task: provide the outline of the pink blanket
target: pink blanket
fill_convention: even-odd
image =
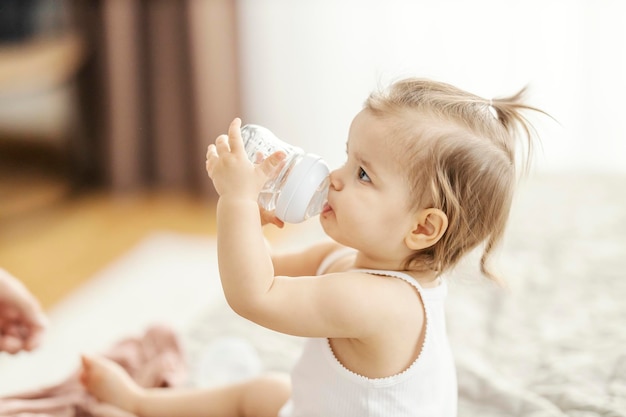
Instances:
[[[176,334],[170,329],[164,326],[152,326],[140,337],[123,339],[114,346],[104,355],[120,364],[141,387],[171,387],[181,385],[186,378],[186,368],[182,350]],[[133,415],[110,405],[101,403],[87,393],[79,381],[79,369],[64,381],[56,385],[12,396],[0,398],[0,417],[42,417],[46,416],[59,417],[132,417]]]

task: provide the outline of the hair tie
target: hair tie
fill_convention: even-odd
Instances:
[[[488,109],[489,111],[496,120],[498,120],[499,119],[497,110],[496,109],[493,105],[493,100],[491,97],[489,100]]]

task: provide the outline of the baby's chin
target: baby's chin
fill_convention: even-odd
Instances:
[[[333,228],[331,226],[327,215],[324,215],[320,214],[319,217],[319,222],[322,228],[326,235],[330,237],[334,240],[336,240],[333,232]]]

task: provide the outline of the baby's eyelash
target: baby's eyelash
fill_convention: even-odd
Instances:
[[[371,180],[369,177],[369,176],[365,170],[361,167],[359,167],[358,170],[358,176],[359,180],[369,182],[371,182]]]

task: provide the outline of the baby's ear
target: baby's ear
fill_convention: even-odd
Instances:
[[[448,225],[448,220],[447,216],[441,209],[430,208],[419,211],[415,216],[412,229],[405,238],[405,243],[410,250],[421,250],[432,246],[439,241],[447,229]]]

